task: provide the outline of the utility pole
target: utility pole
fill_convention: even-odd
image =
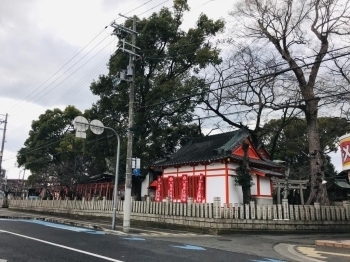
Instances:
[[[132,176],[132,155],[133,135],[132,131],[133,123],[133,116],[134,94],[134,85],[135,75],[134,64],[135,56],[129,55],[129,67],[133,69],[132,78],[130,82],[130,87],[129,110],[129,114],[128,133],[127,152],[126,171],[125,194],[124,212],[123,231],[125,232],[129,232],[130,228],[131,201]],[[132,33],[132,52],[135,53],[136,35]],[[133,30],[136,31],[136,15],[133,18]]]
[[[132,156],[133,134],[133,117],[134,95],[135,73],[135,67],[134,62],[137,55],[135,50],[140,48],[136,47],[136,37],[138,34],[136,31],[136,16],[133,16],[133,26],[132,30],[121,25],[113,23],[110,25],[115,28],[114,33],[117,37],[121,36],[120,32],[123,31],[132,35],[132,43],[130,44],[124,41],[126,39],[122,39],[123,44],[122,51],[129,53],[129,65],[125,75],[125,71],[120,72],[119,78],[116,82],[126,81],[130,83],[129,102],[129,120],[128,124],[127,147],[126,172],[125,183],[124,213],[123,226],[123,231],[127,233],[130,231],[131,200],[132,178]],[[133,48],[130,50],[126,49],[125,46],[127,44]],[[128,18],[120,14],[118,15]]]
[[[0,158],[0,173],[2,173],[2,164],[4,149],[5,140],[6,134],[7,122],[8,114],[5,115],[5,120],[0,120],[0,123],[4,123],[3,135],[1,147]]]

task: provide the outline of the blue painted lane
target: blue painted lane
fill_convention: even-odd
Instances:
[[[172,246],[172,247],[184,249],[193,250],[198,250],[202,251],[207,249],[204,248],[199,246],[188,245],[185,245],[183,246]]]
[[[134,241],[145,241],[145,239],[141,238],[132,237],[130,238],[122,238],[122,239]]]
[[[286,262],[288,261],[276,260],[277,259],[264,258],[264,260],[251,260],[251,262]]]
[[[79,227],[65,225],[63,224],[59,224],[45,221],[37,220],[16,219],[2,219],[0,220],[16,221],[29,223],[38,224],[44,226],[46,226],[60,229],[78,232],[93,234],[103,235],[106,234],[102,231],[98,231],[91,229]]]
[[[21,220],[30,223],[32,223],[50,227],[56,228],[73,231],[78,232],[93,234],[99,234],[103,235],[106,234],[102,231],[98,231],[86,228],[70,226],[61,224],[57,224],[55,223],[38,220]]]

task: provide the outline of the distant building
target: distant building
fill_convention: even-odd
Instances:
[[[28,187],[28,181],[23,179],[6,179],[6,181],[5,185],[6,189],[9,193],[9,198],[22,198],[22,199],[27,197]]]

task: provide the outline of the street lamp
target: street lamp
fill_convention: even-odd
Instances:
[[[99,120],[93,120],[89,123],[86,118],[82,117],[83,116],[78,116],[73,120],[73,124],[76,130],[76,137],[85,138],[86,138],[86,134],[85,131],[90,128],[92,132],[98,135],[103,133],[104,129],[108,129],[112,131],[113,131],[117,138],[118,143],[117,146],[116,169],[115,174],[114,197],[113,202],[113,211],[112,226],[112,230],[116,229],[115,228],[116,220],[116,205],[117,201],[118,181],[119,164],[120,150],[120,138],[118,134],[114,129],[109,127],[105,127],[101,121]]]

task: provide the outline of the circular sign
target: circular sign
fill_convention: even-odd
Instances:
[[[88,130],[89,126],[88,120],[84,117],[82,116],[78,116],[73,120],[72,124],[73,122],[74,127],[77,131],[84,132],[84,131]]]
[[[140,169],[136,168],[133,170],[133,174],[136,176],[139,176],[140,174]]]
[[[350,170],[350,134],[345,134],[347,135],[344,135],[339,138],[340,142],[340,148],[342,159],[342,170]]]
[[[99,120],[95,119],[90,122],[90,129],[93,133],[98,135],[103,133],[104,129],[104,127],[103,123]]]

